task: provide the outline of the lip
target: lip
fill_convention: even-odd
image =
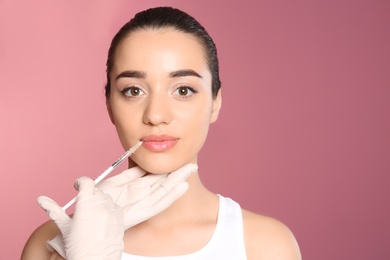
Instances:
[[[141,140],[144,140],[142,146],[147,149],[153,152],[162,152],[166,151],[170,149],[176,145],[179,139],[179,138],[174,137],[167,135],[164,134],[160,135],[151,135],[143,137]]]

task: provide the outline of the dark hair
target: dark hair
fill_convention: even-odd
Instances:
[[[204,47],[206,54],[206,58],[212,77],[212,94],[214,99],[217,95],[221,84],[219,77],[219,69],[216,46],[212,39],[203,26],[194,18],[181,10],[170,7],[156,7],[138,13],[117,32],[112,41],[109,50],[106,65],[106,70],[107,82],[105,88],[105,94],[106,98],[109,98],[111,89],[110,80],[110,74],[114,64],[114,55],[118,45],[124,38],[132,32],[143,29],[151,28],[156,29],[170,27],[182,32],[194,35]]]

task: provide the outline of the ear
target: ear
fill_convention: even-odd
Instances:
[[[113,115],[111,106],[109,98],[110,97],[106,98],[106,108],[109,115],[110,119],[113,125],[114,124],[115,126],[115,121]]]
[[[217,95],[213,100],[213,104],[212,113],[210,119],[210,123],[214,123],[218,118],[220,109],[221,109],[222,102],[222,98],[221,89],[219,89]]]

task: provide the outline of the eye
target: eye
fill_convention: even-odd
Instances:
[[[145,94],[144,91],[141,90],[141,88],[133,86],[132,87],[128,87],[124,89],[121,91],[124,96],[129,97],[134,97],[139,96]]]
[[[181,86],[176,89],[174,93],[175,95],[179,95],[179,96],[187,98],[193,95],[198,92],[196,90],[190,87],[186,86]]]

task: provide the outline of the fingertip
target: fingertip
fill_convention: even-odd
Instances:
[[[40,196],[37,198],[37,202],[39,206],[45,210],[46,210],[46,206],[48,201],[51,201],[51,199],[45,196]]]
[[[88,186],[93,184],[94,186],[94,182],[91,178],[87,177],[81,177],[76,180],[76,183],[79,189],[85,186]]]
[[[47,213],[52,220],[66,219],[67,217],[66,213],[62,210],[62,209],[55,201],[48,197],[44,196],[39,196],[37,200],[38,201],[38,205]]]
[[[198,170],[198,165],[194,163],[189,164],[191,165],[192,168],[193,166],[193,172],[197,172]]]
[[[175,189],[178,195],[178,197],[182,196],[189,188],[189,184],[188,182],[184,182],[179,184],[175,187]]]
[[[94,181],[91,178],[87,177],[81,177],[76,180],[77,186],[79,193],[78,192],[78,197],[87,195],[91,195],[95,193],[95,189],[96,189]]]
[[[189,171],[190,173],[194,173],[198,171],[198,165],[194,163],[189,163],[183,166],[183,168],[187,170],[185,171]]]
[[[80,188],[80,183],[84,181],[84,179],[91,179],[88,177],[82,176],[75,180],[74,185],[74,187],[78,192]]]
[[[58,206],[58,204],[52,199],[46,196],[39,196],[37,199],[38,205],[44,208],[51,207],[53,205]]]
[[[187,191],[190,185],[186,182],[182,182],[182,183],[175,185],[172,189],[168,190],[163,186],[161,186],[152,193],[151,197],[151,201],[158,204],[155,204],[156,208],[156,212],[157,211],[164,209],[170,205],[175,201],[181,197]]]
[[[168,178],[172,180],[178,181],[179,180],[185,180],[191,176],[191,174],[197,172],[198,168],[198,165],[193,163],[190,163],[183,166],[177,170],[169,174]]]

